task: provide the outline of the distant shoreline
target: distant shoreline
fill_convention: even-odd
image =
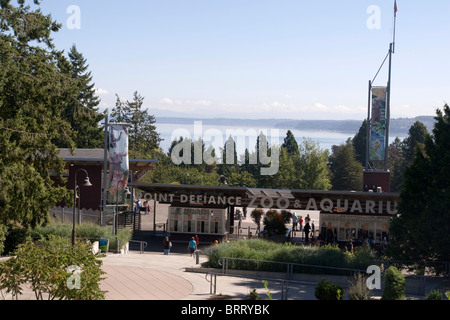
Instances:
[[[245,127],[272,128],[298,130],[311,131],[321,131],[357,134],[364,120],[304,120],[282,119],[245,119],[223,118],[197,118],[175,117],[156,117],[156,122],[160,124],[192,124],[196,121],[201,121],[203,125],[216,126],[227,126],[235,127],[240,126]],[[412,118],[396,118],[390,120],[390,132],[391,136],[407,136],[410,128],[416,121],[422,122],[431,134],[435,121],[433,116],[421,116]]]

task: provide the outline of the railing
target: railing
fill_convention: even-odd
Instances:
[[[147,246],[148,245],[147,242],[143,241],[135,240],[129,240],[130,243],[139,243],[139,248],[140,254],[143,254],[145,249]]]
[[[234,261],[238,261],[245,262],[242,264],[247,264],[247,268],[241,269],[240,270],[266,271],[273,272],[285,272],[289,278],[295,271],[306,271],[314,269],[316,274],[318,269],[323,270],[319,273],[350,274],[366,272],[366,270],[355,269],[335,267],[323,266],[306,264],[302,264],[286,262],[272,261],[241,258],[227,257],[222,257],[222,273],[227,275],[230,264],[230,260],[234,265]],[[272,265],[271,267],[261,268],[262,264],[267,264]],[[249,264],[252,267],[248,268]]]
[[[288,300],[288,293],[289,289],[296,285],[303,285],[307,282],[303,281],[299,281],[283,279],[271,278],[254,276],[242,275],[232,275],[233,277],[258,281],[262,281],[261,282],[269,280],[273,284],[280,284],[280,300]],[[210,282],[210,294],[216,294],[217,290],[217,276],[231,276],[229,275],[218,273],[210,272],[205,274],[205,278],[207,282]]]

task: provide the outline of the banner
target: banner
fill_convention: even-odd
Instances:
[[[109,135],[109,147],[110,157],[109,161],[110,165],[110,179],[109,190],[110,194],[115,194],[115,193],[124,189],[127,187],[128,179],[129,162],[128,153],[128,132],[126,127],[122,125],[109,125],[110,130]]]
[[[387,87],[372,87],[372,105],[371,122],[370,141],[369,154],[370,160],[379,161],[385,161],[385,148],[386,126],[386,107]]]

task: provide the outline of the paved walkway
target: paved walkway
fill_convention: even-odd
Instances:
[[[140,254],[135,252],[127,254],[110,254],[103,259],[103,269],[106,273],[106,279],[101,282],[101,288],[107,291],[106,300],[206,300],[211,298],[210,289],[210,278],[203,273],[186,272],[185,267],[197,267],[196,260],[188,254],[174,253],[166,256],[161,253],[147,252]],[[246,298],[252,290],[256,289],[262,299],[267,298],[266,291],[262,282],[257,280],[230,276],[217,276],[217,282],[216,295],[237,298]],[[291,298],[309,300],[314,298],[315,283],[304,283],[296,293],[292,292]],[[269,287],[274,299],[281,299],[281,287],[279,283],[269,282]],[[206,261],[205,256],[200,256],[200,263]]]

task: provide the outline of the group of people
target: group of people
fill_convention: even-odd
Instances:
[[[193,257],[196,250],[197,250],[199,243],[199,239],[198,235],[196,235],[189,240],[187,249],[190,253],[191,257]],[[172,243],[169,238],[170,237],[166,236],[163,241],[164,256],[165,255],[169,255],[170,251],[172,247]]]
[[[138,212],[145,211],[145,214],[147,214],[151,211],[151,207],[149,202],[147,201],[149,200],[144,200],[142,204],[139,198],[135,203],[135,212]]]
[[[314,238],[315,230],[315,226],[308,213],[304,220],[302,216],[297,216],[295,212],[294,212],[292,216],[293,227],[293,231],[300,231],[305,233],[305,243],[309,243],[310,239],[310,233],[312,238]],[[305,224],[303,227],[303,222],[305,222]]]

